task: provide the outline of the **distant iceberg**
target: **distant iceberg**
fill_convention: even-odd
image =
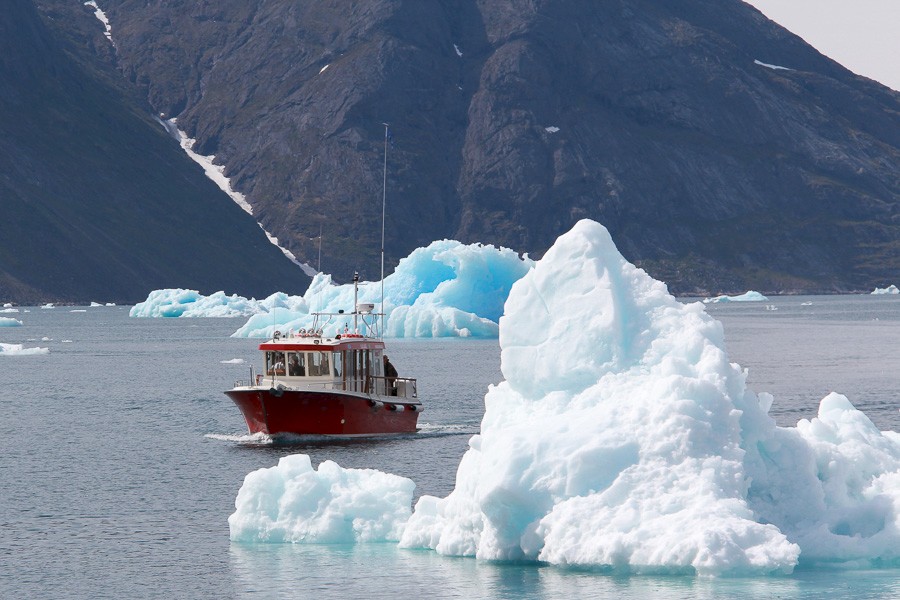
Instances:
[[[283,293],[276,293],[263,300],[248,299],[235,294],[226,295],[222,290],[206,297],[195,290],[177,289],[164,289],[151,292],[147,300],[132,307],[129,314],[132,317],[176,317],[195,318],[204,317],[223,318],[246,317],[260,313],[267,313],[277,308],[292,310],[304,310],[305,304],[302,298],[289,296]]]
[[[416,250],[400,261],[395,271],[384,279],[385,336],[393,337],[498,337],[498,319],[511,286],[534,266],[534,261],[509,249],[479,244],[465,245],[453,240],[441,240]],[[218,292],[208,297],[191,290],[174,289],[153,291],[146,301],[133,307],[129,315],[135,317],[222,317],[249,316],[248,321],[234,333],[234,337],[271,337],[276,329],[282,332],[310,328],[313,324],[312,312],[351,312],[353,308],[353,284],[334,285],[330,275],[317,274],[302,297],[278,293],[260,301]],[[375,304],[377,313],[381,303],[381,282],[361,282],[358,302]],[[326,335],[332,335],[346,326],[353,327],[350,317],[330,323],[325,328]]]
[[[747,371],[728,361],[722,324],[706,314],[702,303],[682,304],[668,293],[666,286],[624,260],[605,228],[585,219],[560,238],[532,270],[513,285],[499,323],[503,382],[488,389],[480,434],[473,436],[458,468],[455,489],[445,498],[422,495],[409,519],[392,503],[379,512],[372,502],[387,489],[383,482],[364,479],[331,463],[327,470],[328,481],[341,481],[341,494],[329,497],[299,457],[296,477],[289,476],[288,465],[249,474],[240,490],[230,522],[232,540],[319,541],[296,532],[325,530],[363,518],[371,541],[392,541],[401,527],[400,547],[433,549],[440,554],[494,560],[531,560],[558,565],[609,568],[625,573],[680,573],[710,575],[787,574],[801,563],[859,567],[900,565],[900,434],[880,431],[843,396],[832,393],[821,401],[817,419],[799,421],[797,428],[779,428],[768,414],[774,397],[746,389]],[[403,489],[411,484],[396,482],[391,489]]]
[[[6,317],[0,317],[0,327],[13,327],[22,326],[23,322],[17,319]]]
[[[870,294],[875,295],[891,295],[900,294],[900,290],[897,286],[892,284],[886,288],[877,288]]]
[[[0,356],[17,356],[38,355],[49,354],[49,349],[37,347],[31,348],[24,348],[24,346],[20,344],[10,344],[0,343]]]
[[[711,298],[707,298],[702,301],[705,303],[737,302],[747,302],[768,301],[767,297],[760,293],[755,291],[749,291],[741,295],[733,296],[722,295]]]

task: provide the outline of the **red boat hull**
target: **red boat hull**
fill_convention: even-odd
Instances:
[[[251,433],[277,434],[281,433],[344,436],[407,433],[415,432],[421,404],[417,402],[408,402],[404,399],[392,402],[390,398],[372,398],[368,396],[326,391],[280,390],[261,388],[233,389],[225,392],[240,409]]]

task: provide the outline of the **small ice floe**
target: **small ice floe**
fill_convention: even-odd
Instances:
[[[117,305],[114,303],[108,302],[110,303],[106,303],[105,306],[109,307],[113,307]]]
[[[43,342],[46,342],[53,341],[52,338],[46,337],[47,336],[41,338],[42,343]]]
[[[246,360],[239,358],[232,358],[234,359],[224,360],[220,361],[221,364],[244,364]]]
[[[768,305],[766,305],[765,308],[768,311],[774,311],[778,310],[777,306],[770,304]]]
[[[561,130],[558,127],[554,126],[547,126],[549,127],[545,127],[545,131],[552,134],[557,132]]]
[[[870,294],[875,295],[893,295],[900,294],[900,290],[897,286],[893,284],[885,288],[877,288]]]
[[[754,60],[754,63],[760,66],[771,69],[776,70],[782,70],[791,71],[795,69],[793,69],[777,65],[762,62],[758,60]]]
[[[813,304],[812,301],[808,301],[801,303],[801,306],[810,306]]]
[[[23,322],[17,319],[5,317],[0,317],[0,327],[15,327],[22,326]]]
[[[323,73],[323,72],[329,68],[330,64],[331,63],[327,64],[320,69],[319,74]]]
[[[5,307],[7,308],[0,309],[0,313],[19,313],[19,309],[9,307]]]
[[[735,296],[722,295],[712,298],[707,298],[703,300],[703,303],[709,304],[710,303],[735,302],[744,302],[767,301],[767,297],[758,292],[752,290],[743,294]]]
[[[55,308],[54,304],[52,303],[47,303],[45,304],[40,306],[41,309],[51,309]]]
[[[458,57],[462,57],[463,55],[462,51],[460,49],[457,44],[453,44],[454,49]]]
[[[85,313],[88,311],[85,309],[73,309],[68,312],[72,313]]]
[[[73,343],[73,341],[69,339],[65,339],[61,340],[61,343]]]
[[[40,355],[49,354],[49,349],[36,347],[34,348],[24,348],[24,346],[20,344],[8,344],[0,343],[0,356],[15,356]]]

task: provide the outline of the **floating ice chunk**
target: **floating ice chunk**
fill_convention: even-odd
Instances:
[[[398,540],[409,517],[415,484],[409,479],[368,469],[344,469],[331,461],[321,462],[318,471],[313,469],[309,456],[298,454],[281,458],[277,466],[258,470],[247,475],[235,501],[236,511],[228,518],[231,540],[247,542],[342,543]]]
[[[235,358],[233,359],[223,360],[219,362],[222,364],[244,364],[246,360],[239,358]]]
[[[745,302],[768,301],[768,298],[760,293],[752,290],[743,294],[735,296],[722,295],[711,298],[707,298],[702,301],[705,303],[738,302]]]
[[[23,322],[17,319],[6,317],[0,317],[0,327],[13,327],[22,326]]]
[[[24,346],[19,344],[10,344],[0,343],[0,356],[16,356],[39,355],[49,354],[49,349],[36,347],[32,348],[24,348]]]
[[[549,127],[545,127],[545,131],[549,133],[556,133],[561,130],[558,127],[554,126],[547,126]]]
[[[222,318],[248,316],[259,313],[265,313],[277,308],[289,307],[296,310],[303,310],[305,305],[301,297],[291,297],[283,293],[276,293],[263,300],[248,299],[234,294],[226,295],[222,290],[206,297],[195,290],[174,289],[152,291],[146,301],[136,304],[130,311],[130,317],[217,317]]]
[[[900,290],[896,285],[892,284],[886,288],[877,288],[870,294],[875,295],[891,295],[900,294]]]
[[[458,57],[462,57],[464,55],[457,44],[453,44],[454,49]]]
[[[0,309],[0,313],[8,313],[6,314],[13,313],[20,313],[19,309],[10,307],[5,307],[7,308]]]

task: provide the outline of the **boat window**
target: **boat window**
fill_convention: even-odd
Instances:
[[[326,376],[330,375],[329,357],[328,357],[329,353],[323,352],[311,352],[309,355],[309,376]]]
[[[284,375],[285,371],[284,354],[281,352],[265,352],[266,362],[266,373],[269,375]]]
[[[342,372],[342,356],[341,352],[335,351],[333,353],[334,375],[340,379]]]
[[[293,376],[306,376],[305,361],[305,353],[289,352],[288,355],[288,375]]]

